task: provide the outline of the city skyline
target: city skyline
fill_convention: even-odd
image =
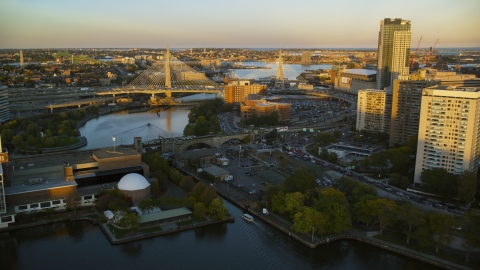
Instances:
[[[174,2],[160,3],[153,1],[131,1],[127,2],[109,1],[56,2],[48,0],[39,2],[26,0],[22,1],[5,0],[0,5],[0,32],[2,36],[0,43],[0,49],[15,48],[162,48],[168,44],[173,48],[205,47],[248,48],[377,48],[378,22],[385,18],[401,18],[412,22],[412,47],[416,47],[420,36],[424,36],[420,48],[427,48],[434,45],[436,38],[441,39],[436,48],[465,47],[480,47],[480,38],[476,33],[475,26],[480,25],[480,19],[475,13],[480,7],[480,2],[474,1],[451,2],[445,1],[399,1],[339,1],[331,2],[309,1],[258,1],[226,2],[210,0],[200,2],[188,0]]]

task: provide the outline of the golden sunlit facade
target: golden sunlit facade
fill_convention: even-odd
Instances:
[[[459,175],[464,171],[469,171],[477,173],[479,160],[480,148],[480,88],[474,87],[433,86],[423,89],[422,94],[419,128],[414,181],[417,183],[421,183],[420,177],[422,172],[427,169],[438,168],[444,168],[450,173]]]
[[[360,131],[363,130],[377,131],[384,132],[385,130],[385,113],[386,109],[387,97],[385,90],[365,89],[358,91],[357,110],[357,117],[356,130]]]
[[[248,97],[245,101],[240,103],[240,107],[241,117],[243,120],[248,119],[254,115],[259,116],[257,117],[263,116],[267,116],[274,112],[278,112],[278,121],[283,122],[290,121],[291,115],[291,104],[287,103],[283,103],[269,102],[262,99],[257,95],[251,95],[255,97]]]
[[[229,84],[225,86],[224,97],[225,103],[239,103],[245,101],[246,97],[250,94],[256,94],[264,96],[267,94],[266,85],[254,84],[249,80],[234,80],[227,83]]]

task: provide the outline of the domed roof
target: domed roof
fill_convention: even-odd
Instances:
[[[130,173],[122,177],[118,184],[118,188],[121,190],[125,190],[129,191],[140,190],[144,189],[150,186],[150,184],[146,179],[145,177],[139,174],[135,173]]]

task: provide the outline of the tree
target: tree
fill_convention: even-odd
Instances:
[[[132,235],[134,230],[138,230],[140,227],[140,218],[137,214],[133,212],[123,216],[119,221],[119,225],[124,228],[127,229],[131,229],[132,231]]]
[[[208,207],[208,211],[213,219],[221,220],[225,220],[228,213],[228,212],[224,205],[222,200],[218,197],[212,201],[210,206]]]
[[[149,211],[153,210],[156,206],[156,201],[152,199],[142,200],[138,205],[139,209],[144,213],[146,212],[149,213]]]
[[[360,163],[360,164],[362,167],[363,168],[367,171],[371,168],[372,164],[372,159],[369,157],[365,157]]]
[[[286,178],[284,184],[288,192],[299,192],[303,193],[307,190],[315,188],[317,185],[315,179],[315,173],[312,169],[302,168],[296,168],[293,173]]]
[[[456,183],[454,175],[449,174],[447,170],[443,168],[434,168],[427,170],[423,171],[420,177],[420,179],[423,184],[426,191],[432,193],[442,196],[445,199],[454,197],[456,194]]]
[[[329,155],[328,150],[326,148],[322,148],[320,153],[319,156],[321,159],[326,160],[328,159]]]
[[[184,176],[181,172],[174,168],[171,168],[170,171],[170,178],[174,184],[175,183],[177,186],[183,180]]]
[[[201,196],[201,201],[206,207],[210,206],[210,205],[214,199],[218,197],[218,196],[214,188],[210,186],[207,186]]]
[[[358,183],[358,184],[352,191],[352,200],[353,202],[357,202],[361,200],[364,197],[368,195],[375,197],[377,196],[377,189],[372,185],[362,183]]]
[[[323,133],[318,133],[318,135],[316,137],[316,145],[319,146],[323,146],[329,144],[327,143],[331,143],[335,142],[335,138],[329,133],[325,133],[321,132]]]
[[[425,213],[421,211],[415,206],[409,202],[405,201],[400,207],[399,212],[399,218],[407,229],[403,232],[407,236],[407,240],[406,243],[409,244],[410,239],[413,235],[412,228],[420,226],[426,223]]]
[[[462,218],[462,229],[461,233],[463,237],[463,241],[462,245],[467,251],[466,257],[466,261],[468,262],[471,249],[474,248],[480,248],[480,235],[478,232],[478,228],[480,228],[480,216],[474,212],[470,211],[467,211]]]
[[[271,196],[270,203],[272,211],[282,214],[286,211],[285,197],[286,197],[284,189],[279,189],[275,194]]]
[[[333,135],[334,138],[336,139],[340,139],[341,137],[341,132],[338,130],[334,130]]]
[[[367,224],[368,227],[373,221],[374,221],[371,213],[373,209],[370,209],[368,204],[366,202],[369,200],[374,200],[378,198],[371,195],[367,195],[362,197],[361,198],[361,199],[354,204],[352,210],[354,216],[356,221],[358,222],[362,222]]]
[[[195,184],[191,176],[185,176],[181,182],[180,181],[179,186],[183,189],[187,191],[189,191],[193,188]]]
[[[39,125],[36,123],[31,123],[27,126],[26,131],[27,133],[35,137],[40,131]]]
[[[335,181],[334,184],[334,188],[335,188],[343,192],[344,192],[345,196],[348,198],[352,196],[352,192],[359,184],[359,182],[355,179],[350,177],[344,176]]]
[[[199,202],[194,204],[194,210],[193,214],[196,218],[200,218],[204,216],[206,212],[207,208],[206,207],[203,203]]]
[[[300,211],[304,205],[304,196],[302,193],[298,192],[293,192],[295,193],[289,193],[285,195],[285,210],[288,212],[293,215],[294,214]]]
[[[293,230],[299,233],[306,233],[314,231],[321,234],[321,238],[326,231],[327,233],[327,217],[313,208],[309,207],[303,207],[301,211],[297,212],[294,216],[294,223],[291,228]]]
[[[389,201],[383,198],[379,198],[374,200],[366,200],[366,207],[371,210],[371,215],[375,223],[379,223],[380,236],[385,228],[385,227],[393,223],[396,219],[396,214],[397,206],[394,201]]]
[[[326,232],[333,233],[337,233],[346,231],[351,228],[351,220],[350,215],[348,209],[348,203],[343,193],[335,189],[331,188],[327,188],[320,191],[320,197],[314,204],[314,208],[325,215],[327,219],[327,223]]]
[[[476,192],[477,188],[478,180],[476,176],[473,172],[465,171],[457,178],[457,188],[458,186],[457,196],[459,199],[468,203],[474,200],[474,196]]]
[[[403,189],[407,189],[410,185],[411,184],[407,177],[405,176],[403,176],[397,173],[392,173],[390,176],[390,178],[389,183],[393,186],[399,187],[399,188]]]
[[[15,136],[14,136],[12,140],[12,144],[17,148],[19,148],[23,147],[24,144],[24,140],[22,136],[21,135],[17,135]]]
[[[192,189],[190,193],[190,197],[191,195],[196,201],[200,201],[203,193],[206,190],[207,186],[202,182],[198,182]]]
[[[328,162],[335,164],[336,164],[336,163],[338,159],[338,155],[334,152],[330,152],[328,155]]]
[[[429,224],[433,235],[432,239],[436,247],[437,254],[440,245],[449,244],[453,241],[453,237],[452,228],[456,226],[455,220],[448,214],[443,214],[435,212],[428,215]]]

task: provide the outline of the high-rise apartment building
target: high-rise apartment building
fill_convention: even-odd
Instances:
[[[480,88],[474,87],[436,86],[432,86],[422,90],[420,118],[415,170],[414,183],[421,183],[420,176],[424,170],[436,168],[444,168],[450,173],[459,175],[464,171],[469,171],[477,173],[479,160],[480,148]]]
[[[422,89],[428,87],[440,84],[440,82],[436,80],[429,80],[423,79],[421,80],[395,80],[393,87],[392,106],[390,124],[390,145],[394,145],[396,144],[401,145],[405,143],[409,137],[416,136],[418,135]]]
[[[0,123],[4,123],[10,120],[10,113],[8,97],[8,87],[4,86],[0,86]]]
[[[410,21],[397,18],[392,19],[386,18],[380,22],[380,28],[378,42],[377,73],[376,88],[381,90],[392,85],[395,79],[406,79],[404,76],[409,74],[409,59],[411,40],[411,26]]]
[[[457,74],[455,72],[443,71],[439,71],[432,69],[420,69],[417,73],[411,74],[409,80],[395,80],[393,86],[393,93],[390,130],[390,145],[398,144],[400,145],[405,143],[409,137],[418,136],[421,100],[422,96],[422,89],[436,85],[456,86],[465,87],[469,86],[480,87],[480,80],[473,75]]]
[[[312,60],[311,59],[311,53],[309,51],[305,51],[303,52],[302,53],[301,60],[301,64],[311,64]]]
[[[385,130],[385,117],[386,109],[387,95],[386,91],[382,90],[372,89],[366,89],[358,91],[357,110],[357,115],[356,130],[360,131],[362,130],[366,130],[384,132]]]

